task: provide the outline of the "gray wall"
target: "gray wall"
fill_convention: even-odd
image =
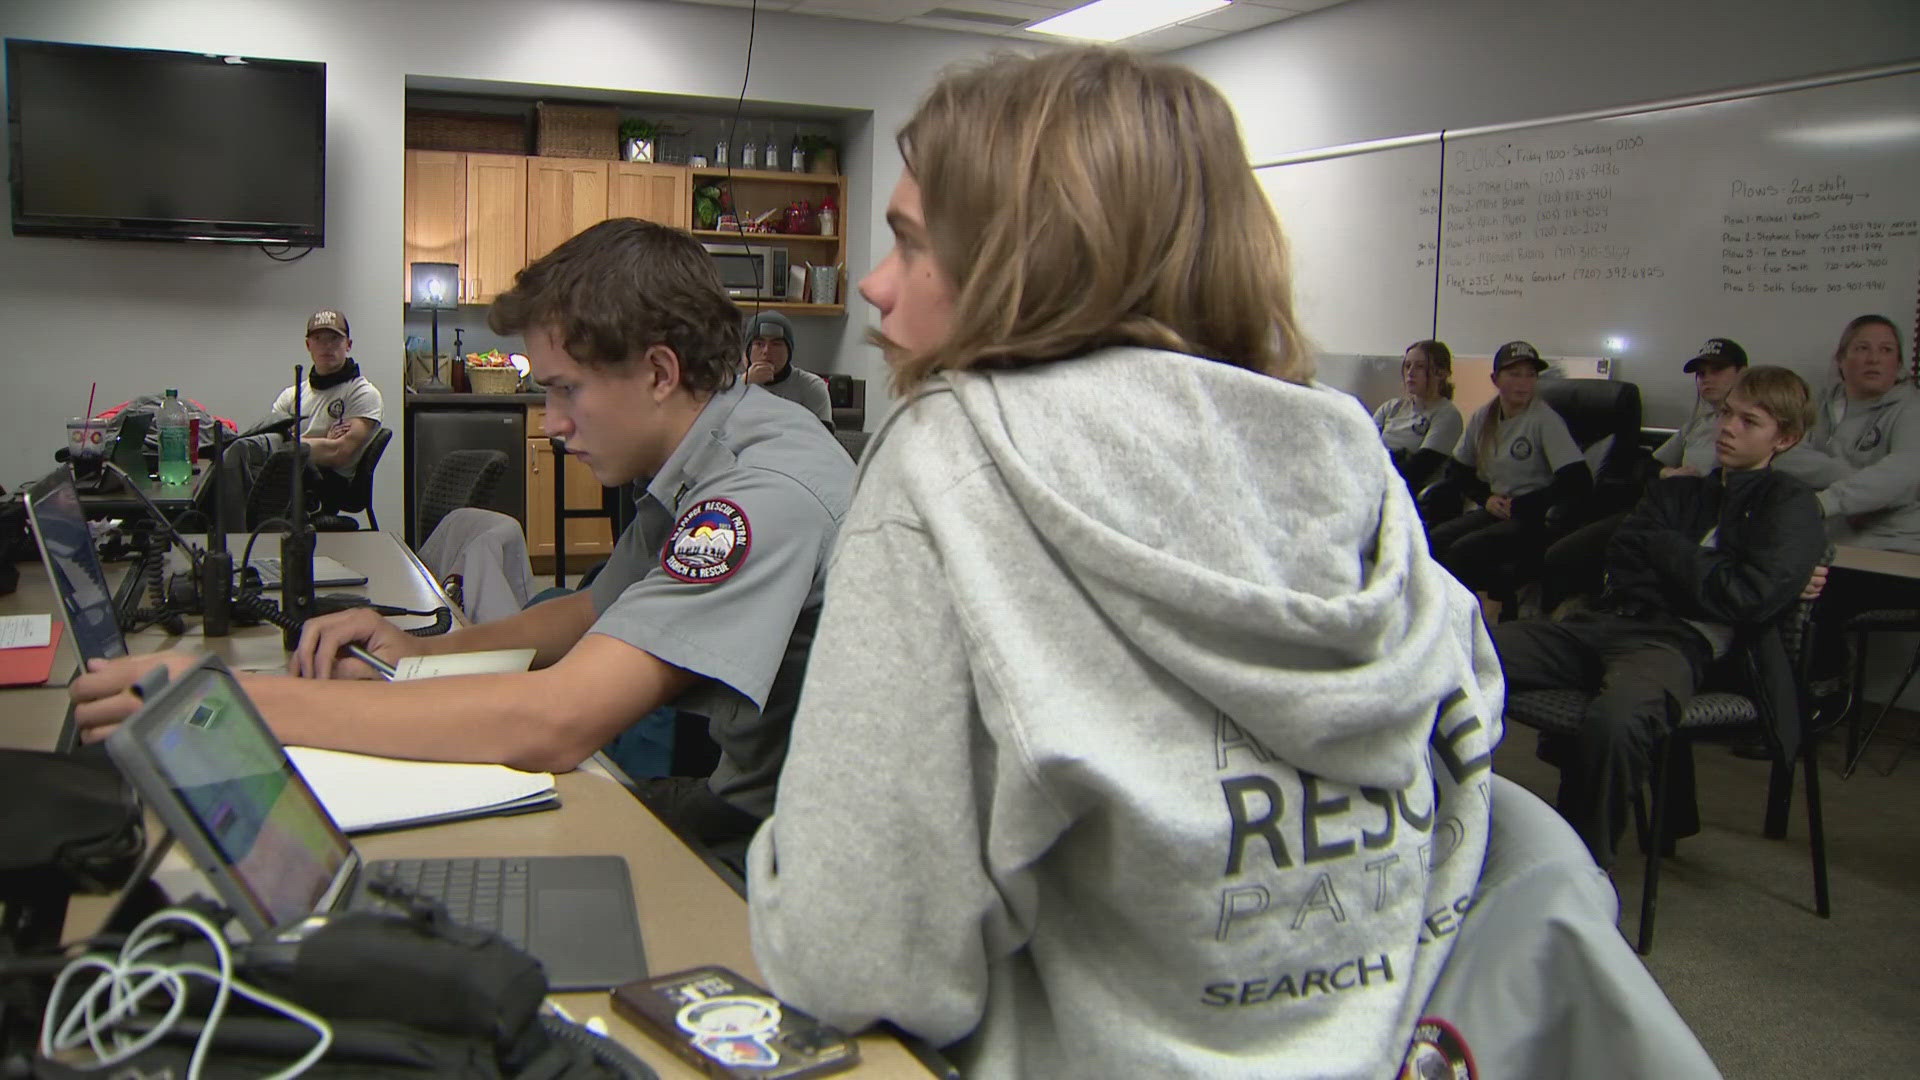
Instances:
[[[625,0],[327,0],[7,0],[0,4],[0,36],[319,60],[329,64],[328,246],[291,265],[272,263],[257,250],[0,236],[0,368],[6,376],[0,402],[0,482],[9,486],[48,469],[66,417],[82,412],[92,380],[107,404],[170,385],[243,423],[261,414],[305,355],[300,343],[305,315],[321,306],[339,307],[352,320],[358,362],[384,393],[395,426],[401,401],[403,106],[408,75],[681,94],[731,100],[740,93],[749,16],[742,10]],[[886,252],[884,202],[900,170],[890,137],[942,67],[1003,45],[994,38],[761,13],[748,97],[871,111],[873,119],[842,152],[850,186],[849,271],[855,281]],[[857,302],[843,320],[804,320],[803,363],[883,382],[881,357],[862,342],[869,312]],[[380,516],[399,522],[402,493],[396,446],[378,489]]]
[[[1197,46],[1171,55],[1216,83],[1235,105],[1255,162],[1281,153],[1370,139],[1534,118],[1896,61],[1920,55],[1920,6],[1910,0],[1615,0],[1352,0],[1337,6]]]

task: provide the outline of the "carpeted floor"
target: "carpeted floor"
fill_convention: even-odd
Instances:
[[[1880,776],[1899,746],[1883,732],[1851,779],[1841,780],[1839,740],[1823,747],[1823,792],[1833,915],[1826,921],[1815,916],[1803,781],[1798,777],[1787,839],[1768,841],[1760,834],[1768,771],[1765,763],[1734,758],[1724,747],[1705,745],[1695,750],[1703,828],[1662,865],[1655,948],[1645,962],[1727,1078],[1910,1077],[1920,1061],[1920,747],[1889,776]],[[1558,773],[1534,757],[1535,734],[1513,727],[1496,756],[1496,769],[1552,803]],[[1616,871],[1624,930],[1636,937],[1644,858],[1629,835]],[[1913,718],[1895,716],[1887,727],[1895,734],[1913,731]]]

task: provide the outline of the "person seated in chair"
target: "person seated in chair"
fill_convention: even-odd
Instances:
[[[792,365],[795,345],[792,323],[779,312],[763,311],[750,317],[746,329],[747,346],[743,364],[743,375],[747,383],[760,386],[776,396],[807,408],[831,431],[835,429],[828,383],[823,377]]]
[[[614,218],[589,227],[521,271],[488,312],[494,333],[524,335],[534,380],[547,390],[546,425],[603,486],[635,484],[638,512],[590,589],[437,637],[413,637],[364,607],[307,621],[290,666],[301,678],[243,673],[240,682],[287,743],[414,759],[500,763],[535,771],[571,770],[651,711],[670,703],[708,718],[722,757],[709,774],[641,780],[638,795],[670,826],[721,854],[744,843],[770,810],[825,589],[827,560],[851,497],[853,463],[815,420],[740,383],[741,320],[705,250],[684,232],[633,218]],[[159,664],[178,672],[196,658],[178,653],[133,657],[97,667],[72,684],[76,721],[95,742],[139,705],[127,688]],[[365,663],[340,655],[352,643],[395,665],[406,656],[527,648],[536,652],[533,671],[383,683]]]
[[[1629,807],[1645,777],[1653,746],[1666,730],[1669,698],[1683,705],[1699,686],[1711,662],[1729,651],[1738,630],[1767,624],[1817,588],[1816,567],[1827,545],[1819,505],[1806,483],[1771,468],[1774,457],[1798,443],[1814,420],[1811,393],[1801,377],[1782,367],[1750,367],[1720,405],[1715,468],[1705,476],[1677,474],[1653,483],[1608,545],[1605,589],[1593,609],[1560,622],[1530,620],[1504,624],[1492,631],[1510,692],[1570,688],[1594,692],[1577,745],[1563,747],[1558,805],[1602,868],[1612,868]],[[1789,672],[1769,672],[1757,688],[1774,714],[1795,708]]]
[[[352,346],[348,321],[340,311],[322,308],[306,320],[305,347],[311,360],[303,387],[299,388],[303,443],[308,449],[308,493],[311,504],[328,505],[338,502],[371,438],[382,424],[383,400],[380,391],[363,375],[349,354]],[[221,468],[238,471],[241,497],[252,490],[254,479],[270,454],[288,444],[287,434],[279,430],[245,436],[228,445]],[[285,430],[294,419],[296,387],[291,384],[276,397],[260,427],[279,425]]]
[[[1463,431],[1463,419],[1453,400],[1451,352],[1443,342],[1423,339],[1406,348],[1401,365],[1403,395],[1380,406],[1372,417],[1395,466],[1417,496],[1426,481],[1438,476]]]
[[[1550,542],[1548,517],[1562,514],[1591,490],[1592,472],[1562,417],[1536,396],[1539,374],[1547,367],[1531,344],[1517,340],[1501,346],[1494,357],[1492,378],[1499,394],[1473,414],[1446,467],[1450,488],[1478,507],[1430,530],[1430,551],[1464,586],[1510,605],[1515,582],[1512,569],[1516,562],[1537,558]]]
[[[1651,453],[1661,479],[1676,475],[1704,476],[1717,467],[1716,448],[1721,403],[1750,363],[1744,348],[1729,338],[1709,338],[1683,366],[1683,372],[1692,376],[1696,387],[1696,403],[1685,424]],[[1582,527],[1554,543],[1546,552],[1541,577],[1541,613],[1551,615],[1563,600],[1599,592],[1607,543],[1628,512],[1623,510]]]

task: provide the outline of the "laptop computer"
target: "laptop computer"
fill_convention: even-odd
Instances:
[[[146,440],[154,420],[153,414],[142,411],[128,413],[122,420],[110,458],[117,465],[131,477],[139,478],[152,476],[146,457]]]
[[[112,593],[95,548],[72,477],[66,468],[58,468],[31,486],[26,493],[26,506],[66,626],[84,665],[92,659],[111,659],[128,654]]]
[[[314,586],[323,588],[364,585],[369,581],[368,577],[330,557],[316,554],[313,558],[312,573]],[[247,565],[253,568],[259,576],[262,587],[270,588],[279,586],[282,580],[280,558],[270,556],[255,556]]]
[[[317,798],[225,665],[210,656],[149,697],[140,712],[119,726],[107,740],[107,751],[147,804],[167,826],[253,941],[317,915],[388,906],[368,885],[384,878],[443,901],[456,921],[495,931],[540,960],[555,991],[608,989],[645,976],[645,963],[627,864],[615,855],[364,861]]]

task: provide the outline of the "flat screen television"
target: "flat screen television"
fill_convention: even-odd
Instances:
[[[325,65],[321,63],[6,39],[5,49],[12,222],[15,235],[157,240],[189,240],[320,246],[324,243]]]

